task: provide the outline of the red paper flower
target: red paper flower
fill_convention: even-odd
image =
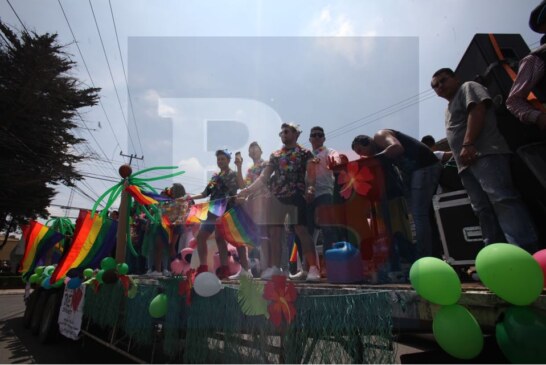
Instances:
[[[130,284],[130,278],[126,275],[119,275],[119,280],[121,283],[124,291],[124,295],[126,296],[128,295],[128,291]]]
[[[187,305],[191,305],[191,293],[196,274],[196,270],[194,269],[189,269],[186,274],[186,278],[180,281],[179,286],[179,295],[185,295],[186,297],[186,303]]]
[[[281,324],[283,316],[288,324],[296,317],[296,309],[294,304],[297,297],[297,292],[294,285],[291,283],[287,283],[285,276],[278,276],[273,276],[271,281],[268,282],[265,287],[263,296],[266,300],[270,300],[271,302],[268,306],[268,310],[271,322],[278,328]]]
[[[371,184],[369,182],[373,180],[373,176],[371,172],[368,167],[364,166],[359,170],[358,162],[352,162],[347,165],[347,170],[340,173],[338,177],[338,184],[343,186],[340,191],[340,195],[346,199],[350,197],[354,189],[357,193],[364,196],[368,193],[371,188]]]

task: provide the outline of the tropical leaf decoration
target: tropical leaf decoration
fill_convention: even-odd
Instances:
[[[262,283],[243,276],[240,280],[240,285],[238,295],[238,302],[244,315],[255,316],[263,315],[267,318],[269,318],[268,307],[268,302],[263,298],[264,286]]]

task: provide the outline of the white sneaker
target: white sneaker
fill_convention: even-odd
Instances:
[[[248,270],[248,271],[242,268],[241,269],[238,273],[237,273],[228,277],[229,280],[238,280],[242,277],[253,278],[253,276],[250,270]]]
[[[295,274],[290,274],[289,277],[290,280],[298,281],[302,280],[300,281],[306,280],[308,273],[309,272],[301,270]]]
[[[170,277],[171,275],[170,271],[166,270],[163,270],[162,273],[162,275],[166,277]]]
[[[283,273],[278,267],[274,266],[273,266],[269,268],[265,269],[261,276],[261,279],[266,280],[271,280],[272,277],[278,275],[283,275]]]
[[[156,277],[158,276],[162,276],[162,273],[158,271],[153,271],[149,273],[148,276]]]
[[[320,272],[316,266],[311,266],[307,275],[306,281],[311,282],[317,282],[321,280],[321,277]]]

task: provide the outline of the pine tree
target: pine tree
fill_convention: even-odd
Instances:
[[[80,108],[92,106],[98,103],[98,89],[86,87],[69,73],[75,64],[57,42],[57,35],[47,33],[42,35],[22,31],[19,36],[0,21],[0,32],[3,36],[0,40],[0,231],[8,216],[20,223],[38,216],[47,217],[46,210],[55,194],[54,186],[60,184],[71,186],[83,177],[76,171],[75,165],[85,158],[75,153],[74,146],[84,141],[73,134],[77,125],[74,120]]]

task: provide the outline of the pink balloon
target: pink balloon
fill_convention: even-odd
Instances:
[[[544,279],[544,287],[546,287],[546,249],[544,249],[542,250],[537,252],[533,255],[534,259],[538,262],[542,270]]]
[[[172,261],[170,267],[171,265],[171,270],[173,274],[178,275],[184,274],[183,273],[183,263],[181,260],[177,259],[176,259]]]
[[[191,261],[191,255],[193,255],[195,249],[188,247],[186,248],[185,248],[180,252],[182,259],[183,262],[189,264]]]
[[[233,275],[240,271],[241,267],[241,265],[233,259],[236,255],[238,257],[237,250],[233,245],[229,244],[228,245],[228,250],[229,254],[228,259],[228,263],[229,271],[230,275]],[[220,263],[219,253],[217,252],[214,256],[214,263],[213,272],[217,272],[215,271],[221,266]]]
[[[196,249],[197,247],[197,242],[195,238],[191,239],[188,243],[188,247],[192,249]]]

